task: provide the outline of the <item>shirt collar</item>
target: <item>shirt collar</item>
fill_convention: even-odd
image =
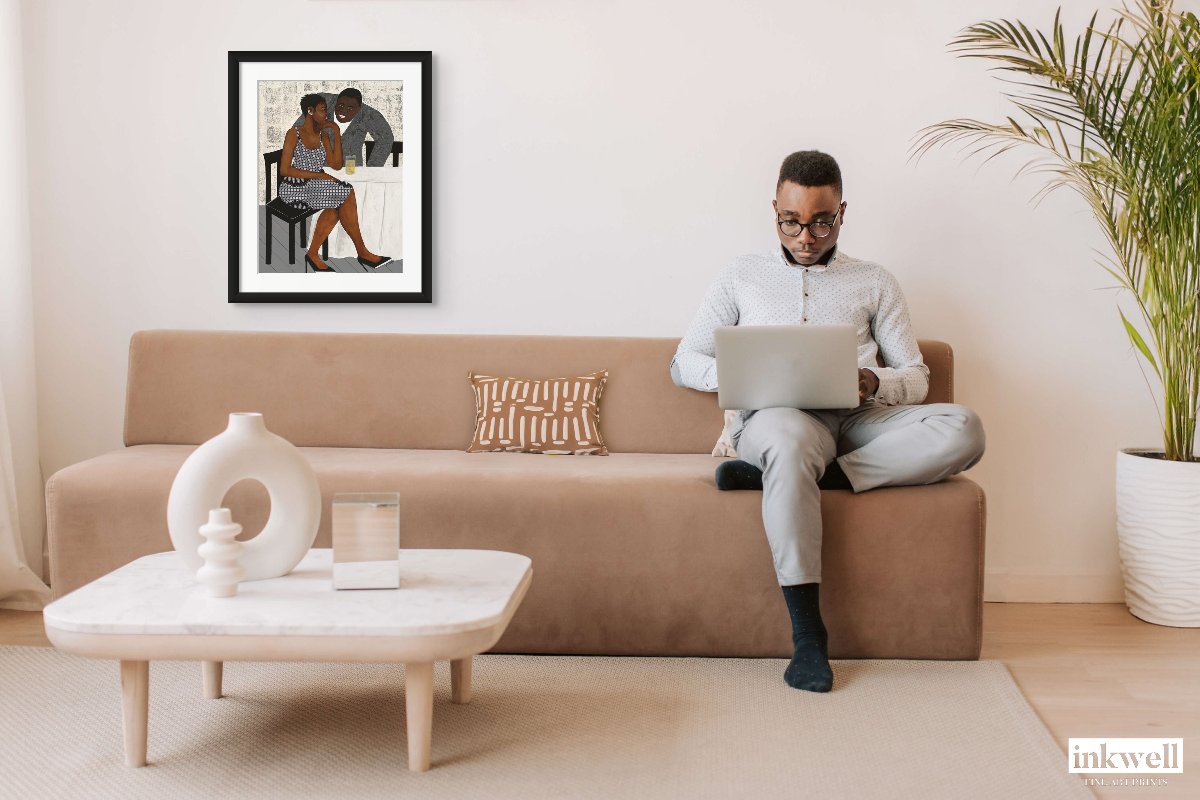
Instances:
[[[839,252],[838,245],[834,245],[832,253],[827,263],[809,266],[800,265],[793,262],[788,258],[782,243],[777,243],[777,247],[775,251],[776,259],[784,266],[790,269],[798,269],[807,272],[825,272],[829,267],[836,266],[842,259],[841,253]]]

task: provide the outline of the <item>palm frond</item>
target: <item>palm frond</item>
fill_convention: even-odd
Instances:
[[[1168,459],[1192,460],[1200,395],[1200,21],[1194,13],[1177,13],[1172,0],[1126,0],[1106,26],[1099,26],[1099,11],[1093,14],[1083,31],[1069,43],[1057,10],[1047,33],[1018,20],[981,21],[964,29],[950,42],[949,51],[959,57],[985,60],[1007,89],[1003,95],[1018,111],[997,124],[973,119],[951,119],[919,130],[910,146],[910,160],[918,161],[933,150],[952,144],[982,167],[999,156],[1030,147],[1041,155],[1022,164],[1013,176],[1036,176],[1043,183],[1032,199],[1038,204],[1058,188],[1075,191],[1088,203],[1112,250],[1105,268],[1137,304],[1142,330],[1121,313],[1124,328],[1141,359],[1152,366],[1160,381],[1165,412],[1164,443]]]

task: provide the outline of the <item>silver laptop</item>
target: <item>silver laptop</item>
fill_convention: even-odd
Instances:
[[[723,409],[756,410],[774,407],[787,407],[801,409],[845,409],[858,407],[857,346],[855,327],[851,325],[742,325],[716,328],[715,341],[719,406]]]

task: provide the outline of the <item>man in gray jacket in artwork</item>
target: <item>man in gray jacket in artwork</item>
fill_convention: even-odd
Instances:
[[[361,92],[353,88],[346,88],[338,95],[319,93],[326,100],[326,109],[335,120],[341,130],[342,152],[343,157],[355,157],[359,165],[370,166],[387,166],[390,161],[394,138],[390,125],[382,113],[370,106],[363,104]],[[364,158],[364,142],[369,133],[374,143],[369,161]],[[294,124],[300,124],[305,120],[300,116]]]

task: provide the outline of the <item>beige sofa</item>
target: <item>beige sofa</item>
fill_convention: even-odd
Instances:
[[[535,581],[495,652],[770,657],[790,656],[790,625],[761,521],[759,491],[719,492],[714,485],[712,448],[723,423],[714,395],[676,388],[668,375],[676,339],[425,335],[149,331],[136,333],[131,342],[123,448],[63,469],[47,485],[51,580],[56,597],[147,553],[172,549],[165,523],[167,496],[176,472],[194,447],[224,430],[231,411],[262,411],[269,429],[301,447],[319,477],[325,510],[315,546],[330,546],[330,501],[335,492],[398,490],[402,499],[401,546],[512,550],[533,558]],[[822,605],[832,657],[975,659],[980,653],[985,507],[981,487],[959,476],[932,486],[822,492],[824,522]],[[475,410],[467,372],[546,377],[581,374],[601,369],[611,373],[599,407],[609,457],[463,452],[472,436]],[[265,524],[268,497],[260,485],[243,481],[226,498],[236,518],[251,532]],[[921,341],[931,375],[930,403],[952,400],[952,352],[944,342]]]

